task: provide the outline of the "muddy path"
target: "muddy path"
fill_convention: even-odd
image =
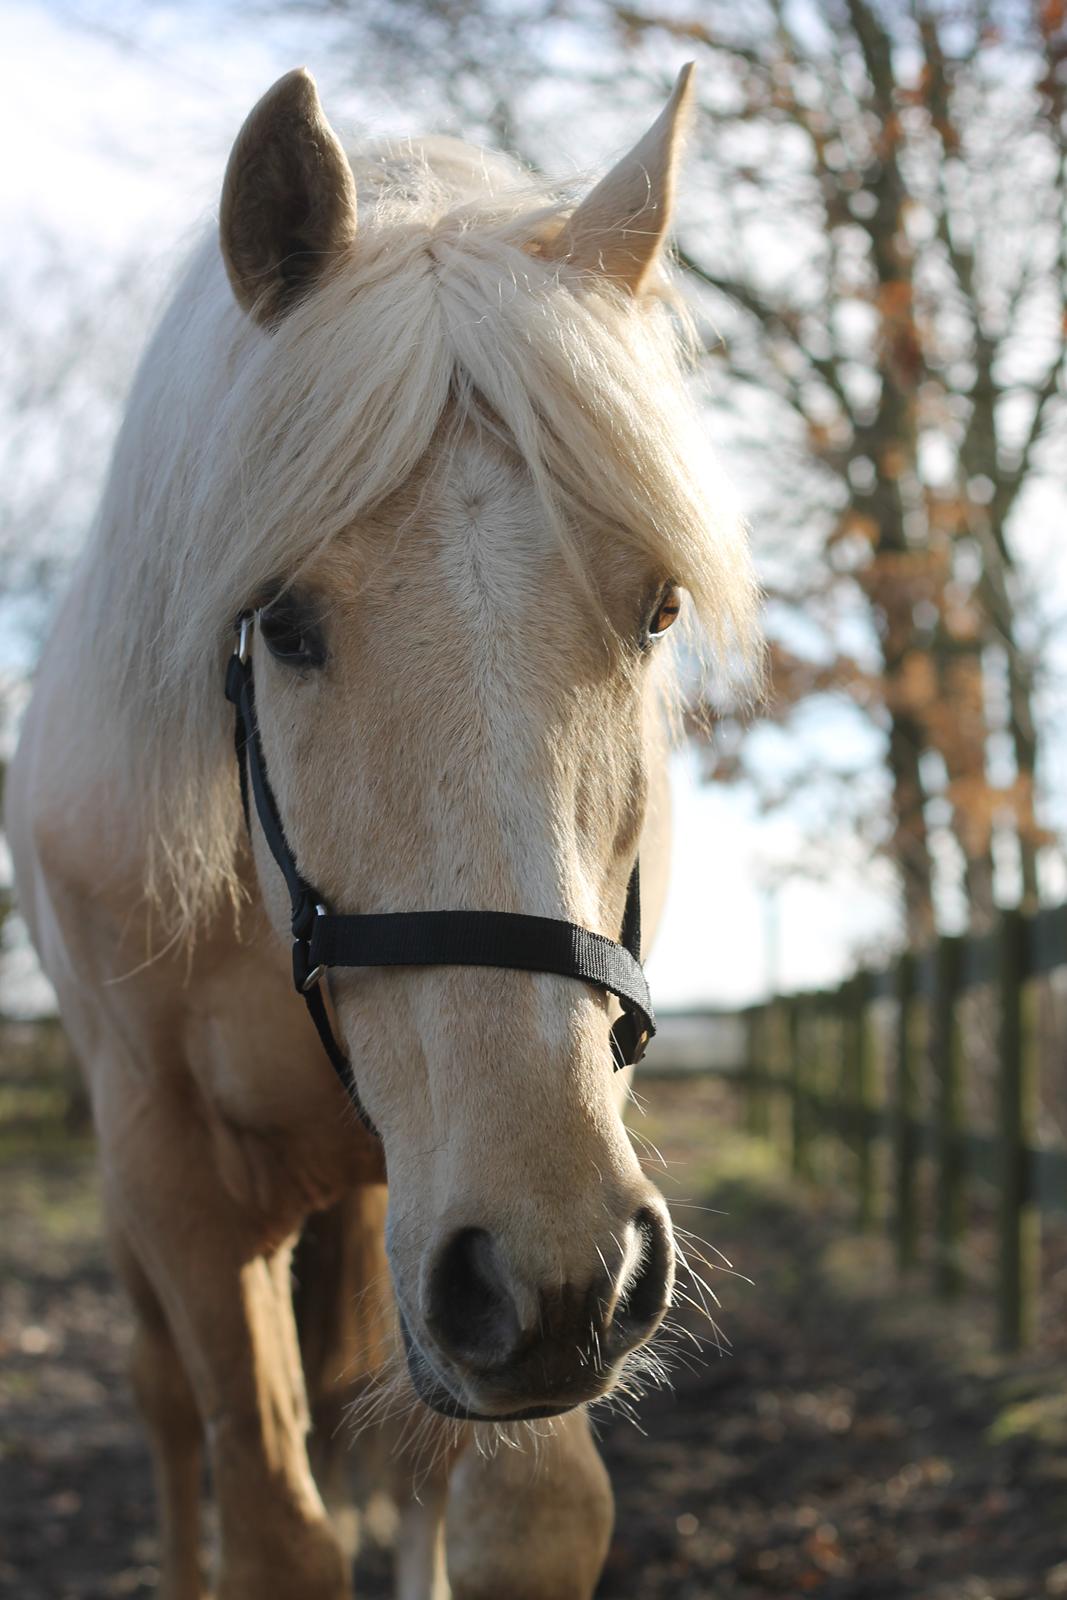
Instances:
[[[617,1495],[617,1533],[599,1593],[606,1600],[755,1600],[816,1595],[832,1600],[1031,1600],[1067,1593],[1067,1358],[1054,1330],[1027,1359],[1006,1364],[989,1353],[978,1301],[945,1314],[925,1299],[921,1286],[896,1287],[877,1240],[860,1246],[831,1206],[795,1196],[762,1171],[747,1171],[724,1134],[720,1112],[715,1168],[733,1173],[709,1185],[691,1158],[685,1176],[711,1210],[677,1206],[684,1225],[737,1260],[756,1285],[715,1274],[732,1352],[718,1355],[695,1308],[679,1319],[705,1346],[700,1354],[680,1331],[673,1390],[647,1394],[639,1413],[642,1431],[609,1414],[598,1425]],[[85,1600],[152,1595],[158,1587],[148,1458],[123,1376],[129,1322],[100,1247],[91,1151],[70,1144],[8,1155],[0,1179],[0,1594],[16,1600]],[[676,1124],[694,1135],[672,1092],[656,1087],[648,1124],[667,1143]],[[358,1593],[366,1600],[385,1600],[385,1556],[372,1550],[360,1564]],[[1052,1265],[1056,1283],[1067,1303],[1067,1268]]]

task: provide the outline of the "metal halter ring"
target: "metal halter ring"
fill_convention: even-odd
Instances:
[[[315,988],[324,976],[327,970],[326,965],[321,963],[311,970],[301,985],[301,992],[306,993]],[[320,903],[315,906],[316,916],[323,916],[327,915],[327,907]]]

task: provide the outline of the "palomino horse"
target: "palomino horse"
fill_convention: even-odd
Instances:
[[[322,1496],[340,1494],[325,1439],[346,1394],[364,1393],[368,1429],[352,1452],[358,1466],[375,1458],[375,1426],[395,1430],[384,1458],[397,1507],[399,1594],[542,1600],[590,1596],[611,1534],[611,1495],[582,1408],[612,1390],[659,1325],[673,1293],[670,1221],[625,1135],[607,1031],[615,1002],[577,968],[407,964],[334,971],[328,1035],[351,1062],[373,1136],[350,1111],[288,974],[289,897],[255,798],[246,834],[224,677],[242,615],[244,667],[255,666],[259,747],[292,863],[330,908],[365,913],[490,912],[573,924],[616,953],[638,848],[654,923],[665,871],[664,722],[672,692],[663,634],[680,602],[731,655],[751,645],[755,597],[742,532],[708,457],[660,273],[689,69],[649,134],[573,209],[504,160],[442,139],[344,154],[305,72],[286,75],[253,110],[233,149],[222,195],[221,232],[196,251],[136,377],[97,523],[43,662],[9,785],[10,833],[22,906],[90,1085],[109,1232],[136,1311],[134,1380],[153,1443],[167,1600],[201,1596],[198,1506],[205,1443],[220,1515],[219,1600],[341,1600],[350,1566]],[[299,1268],[303,1358],[290,1279],[291,1248],[306,1219],[333,1207]],[[494,1419],[555,1417],[505,1429]]]

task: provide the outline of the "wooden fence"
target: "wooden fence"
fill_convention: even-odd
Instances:
[[[833,991],[782,996],[744,1012],[748,1037],[742,1073],[750,1131],[779,1140],[796,1176],[816,1178],[816,1151],[828,1135],[844,1153],[834,1176],[854,1189],[857,1223],[866,1229],[875,1222],[877,1196],[876,1149],[889,1151],[889,1218],[899,1267],[906,1271],[918,1261],[922,1195],[930,1194],[936,1286],[947,1297],[959,1289],[969,1183],[976,1178],[992,1184],[996,1195],[998,1332],[1002,1348],[1017,1349],[1030,1337],[1037,1300],[1040,1211],[1067,1210],[1067,1148],[1040,1148],[1037,1136],[1040,1071],[1067,1075],[1064,1040],[1041,1063],[1035,980],[1067,966],[1067,905],[1026,917],[1016,911],[1003,912],[993,934],[975,938],[945,937],[923,954],[905,953],[889,970],[860,972]],[[970,1053],[962,1016],[962,997],[978,988],[994,993],[996,1101],[991,1133],[969,1129],[964,1107]],[[872,1012],[878,1000],[890,1000],[894,1048],[885,1052],[887,1071],[877,1085]],[[919,1185],[922,1161],[932,1162],[932,1185]]]

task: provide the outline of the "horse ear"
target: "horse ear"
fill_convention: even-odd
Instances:
[[[220,208],[220,240],[224,262],[237,301],[257,322],[268,326],[278,321],[355,238],[357,218],[356,187],[347,157],[323,113],[313,78],[303,67],[284,75],[253,108],[238,136],[227,166]]]
[[[692,62],[683,66],[667,105],[642,139],[594,188],[567,221],[550,250],[553,258],[564,259],[580,270],[601,276],[638,295],[655,265],[669,227],[673,203],[675,172],[692,106]]]

